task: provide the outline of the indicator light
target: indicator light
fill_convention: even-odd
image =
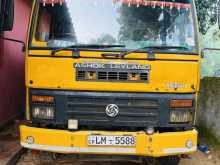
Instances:
[[[53,96],[46,96],[32,95],[31,97],[31,101],[34,102],[49,103],[53,103],[55,99]]]
[[[189,99],[178,99],[180,100],[174,99],[176,100],[171,100],[170,103],[170,107],[173,108],[189,108],[193,107],[193,100]]]

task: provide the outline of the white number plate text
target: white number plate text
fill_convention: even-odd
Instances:
[[[136,138],[133,136],[112,136],[96,135],[89,135],[88,138],[88,145],[99,146],[136,146]]]

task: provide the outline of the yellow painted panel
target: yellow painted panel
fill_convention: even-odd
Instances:
[[[198,135],[197,131],[193,130],[193,131],[178,132],[174,132],[159,134],[155,134],[152,138],[152,142],[153,140],[151,147],[153,152],[151,153],[156,157],[161,155],[163,152],[163,151],[161,147],[162,145],[164,150],[165,147],[166,149],[173,148],[184,148],[187,140],[192,140],[193,144],[193,146],[197,146],[197,135]],[[175,152],[178,153],[180,152]]]
[[[27,87],[34,88],[58,89],[77,90],[111,91],[142,92],[178,92],[193,93],[198,90],[199,61],[184,61],[162,60],[149,61],[147,60],[140,60],[112,59],[108,59],[80,58],[76,59],[72,58],[40,57],[28,57],[26,60],[26,83]],[[149,83],[132,83],[128,82],[124,83],[118,82],[88,82],[76,81],[75,74],[75,69],[73,66],[74,63],[81,63],[86,61],[86,62],[117,63],[130,63],[149,64],[151,67],[150,74]],[[176,89],[170,87],[170,84],[174,84],[176,83],[183,87]]]

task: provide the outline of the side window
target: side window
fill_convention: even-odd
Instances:
[[[51,29],[52,19],[51,14],[47,8],[41,8],[38,19],[38,23],[36,31],[36,35],[35,37],[37,41],[41,41],[45,42],[49,40]]]
[[[0,13],[2,16],[2,6],[3,8],[2,4],[2,0],[0,0]]]
[[[2,0],[0,0],[0,30],[2,30],[3,24],[3,11],[2,13],[3,9],[3,7],[2,3],[3,5]]]
[[[39,12],[37,20],[36,30],[35,33],[35,39],[38,41],[42,42],[46,42],[48,47],[52,47],[65,46],[71,45],[76,42],[75,32],[74,29],[71,17],[66,5],[64,4],[56,4],[52,5],[50,4],[46,5],[40,4]]]

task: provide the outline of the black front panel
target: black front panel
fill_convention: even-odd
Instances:
[[[55,96],[55,102],[56,116],[55,120],[42,121],[33,119],[33,122],[39,123],[40,122],[44,122],[56,125],[63,125],[67,127],[68,119],[78,119],[80,127],[93,127],[93,129],[102,127],[103,129],[120,128],[126,127],[127,128],[145,128],[149,126],[159,127],[163,128],[170,127],[187,127],[193,124],[170,124],[170,114],[169,101],[172,99],[194,99],[194,94],[167,94],[139,93],[97,92],[62,91],[48,90],[30,90],[30,95],[46,95]],[[112,117],[107,114],[106,109],[111,104],[118,106],[118,113],[116,116]],[[189,109],[194,112],[195,107]],[[30,101],[30,107],[32,104]]]

